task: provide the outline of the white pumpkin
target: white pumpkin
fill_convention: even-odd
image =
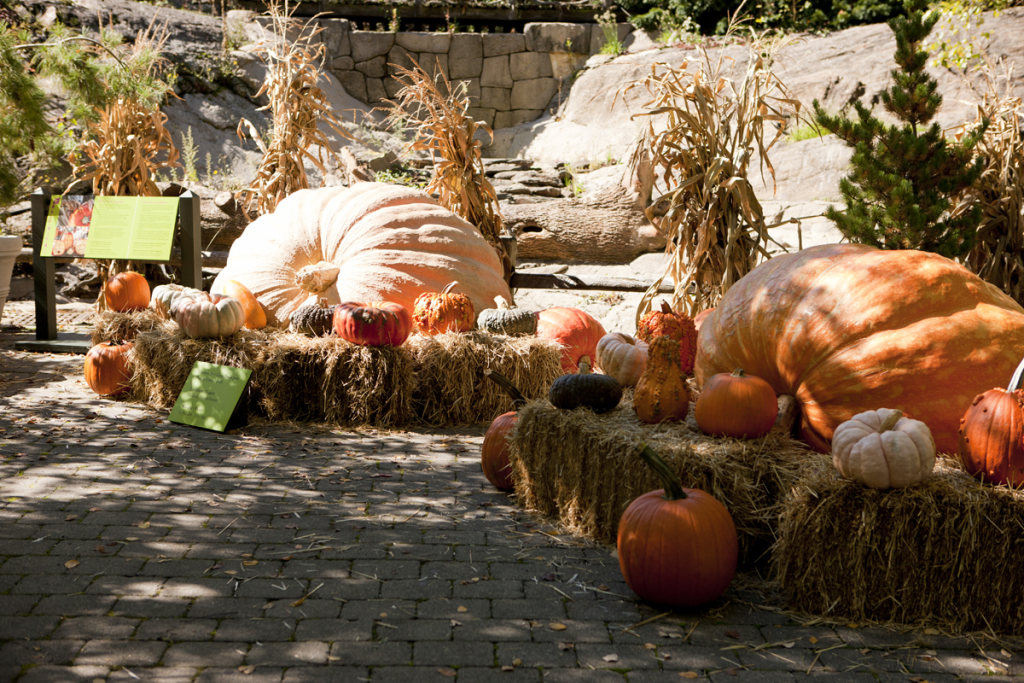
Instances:
[[[194,299],[202,294],[201,290],[190,288],[175,284],[168,284],[155,287],[152,292],[150,306],[157,314],[161,318],[166,320],[174,317],[173,309],[177,301],[184,298]]]
[[[616,379],[623,387],[636,385],[645,371],[648,355],[648,344],[623,333],[609,333],[601,338],[597,345],[596,354],[597,364],[604,373]]]
[[[298,191],[281,202],[275,212],[256,219],[232,245],[226,266],[214,281],[213,291],[220,291],[220,283],[234,279],[248,288],[267,309],[268,325],[288,324],[289,316],[302,305],[315,303],[323,297],[329,306],[346,302],[392,301],[412,312],[416,298],[422,293],[441,291],[448,283],[458,280],[461,292],[469,296],[476,311],[488,308],[497,296],[513,301],[497,253],[474,226],[439,205],[426,193],[412,188],[378,183],[359,183],[350,188],[337,187]]]
[[[220,338],[229,336],[241,329],[245,321],[244,311],[241,304],[237,299],[217,294],[210,294],[203,292],[200,296],[193,299],[181,297],[175,302],[173,313],[175,321],[187,336],[195,338]]]
[[[840,424],[834,432],[832,443],[833,463],[843,476],[879,489],[900,488],[921,482],[929,477],[934,467],[936,448],[930,429],[922,422],[904,417],[900,410],[878,409],[857,414],[850,420]]]

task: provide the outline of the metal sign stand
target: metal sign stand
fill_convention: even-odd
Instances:
[[[79,333],[57,333],[55,263],[53,258],[40,256],[51,193],[38,189],[30,195],[32,222],[32,256],[36,321],[36,340],[15,342],[15,349],[27,351],[58,353],[87,353],[91,346],[91,335]],[[182,285],[202,290],[202,268],[200,198],[187,190],[179,198],[177,223],[181,253]]]

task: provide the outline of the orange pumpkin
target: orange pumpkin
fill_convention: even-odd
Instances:
[[[714,312],[716,308],[710,308],[705,310],[698,313],[693,319],[694,325],[698,333],[703,325],[705,320],[711,316]]]
[[[439,293],[424,293],[419,295],[415,302],[412,316],[416,329],[422,334],[433,335],[449,332],[466,332],[473,329],[475,322],[475,311],[471,300],[464,294],[451,292],[459,282],[451,282]]]
[[[235,280],[228,280],[223,283],[221,294],[238,300],[242,307],[245,322],[243,326],[247,329],[259,329],[265,327],[267,323],[266,314],[261,304],[247,287]]]
[[[117,274],[108,279],[104,285],[103,292],[107,307],[111,310],[118,312],[125,312],[146,309],[150,303],[150,288],[144,276],[136,272],[126,271]]]
[[[649,349],[646,369],[637,384],[633,399],[633,405],[639,419],[644,422],[654,424],[667,420],[672,421],[686,420],[689,408],[690,398],[685,376],[680,366],[679,353],[680,343],[666,336],[654,338]]]
[[[934,254],[910,250],[884,251],[861,245],[839,244],[819,246],[772,258],[738,281],[723,297],[714,313],[701,328],[695,377],[702,387],[714,375],[740,367],[768,382],[777,394],[792,394],[800,404],[802,438],[817,449],[828,453],[834,428],[858,414],[884,405],[896,405],[931,428],[939,452],[956,452],[959,422],[975,396],[994,386],[1004,386],[1019,361],[1024,342],[1024,310],[1007,295],[950,260]]]
[[[496,372],[484,371],[487,377],[501,386],[512,398],[515,410],[503,414],[494,419],[485,434],[481,451],[481,462],[482,470],[489,482],[500,490],[509,491],[514,490],[509,452],[508,437],[517,422],[517,412],[528,400],[508,379]]]
[[[1022,362],[1007,390],[996,388],[977,395],[960,422],[958,453],[961,461],[968,473],[986,483],[1019,487],[1024,485],[1024,392],[1020,387],[1020,374],[1024,364]]]
[[[687,316],[673,311],[668,303],[662,300],[660,311],[650,311],[638,322],[637,337],[642,340],[650,343],[657,337],[666,336],[679,342],[680,366],[684,374],[692,375],[695,361],[697,345],[697,331],[694,321]]]
[[[92,205],[90,204],[79,206],[69,217],[69,223],[75,227],[86,227],[90,225],[92,213]]]
[[[622,333],[610,333],[601,338],[596,349],[597,363],[603,372],[614,378],[624,387],[635,386],[644,372],[647,364],[649,348],[649,344]]]
[[[591,366],[595,365],[597,345],[606,333],[601,323],[584,311],[574,308],[554,307],[538,312],[536,336],[557,341],[562,347],[561,365],[564,373],[576,373],[579,368],[579,363],[582,358],[587,358]]]
[[[739,438],[758,438],[767,434],[773,427],[778,415],[778,400],[772,387],[760,378],[747,375],[743,369],[737,369],[731,374],[721,373],[714,376],[706,383],[700,394],[695,407],[695,419],[702,432],[712,435]]]
[[[629,587],[644,600],[662,605],[688,607],[705,604],[722,596],[735,574],[738,556],[738,539],[734,522],[724,505],[704,491],[683,488],[675,472],[645,444],[640,455],[663,481],[665,488],[644,494],[633,501],[622,515],[618,529],[617,548],[621,571]]]
[[[131,342],[107,341],[96,345],[90,349],[86,356],[84,366],[84,373],[87,384],[96,393],[103,396],[115,396],[128,392],[131,375],[131,369],[128,352],[134,347]]]

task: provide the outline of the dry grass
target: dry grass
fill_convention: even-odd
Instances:
[[[415,378],[412,355],[406,347],[368,347],[352,344],[335,337],[309,337],[293,334],[279,334],[265,349],[260,361],[261,386],[263,393],[261,404],[271,420],[312,420],[343,424],[370,424],[383,427],[397,427],[409,423],[413,417],[411,403]]]
[[[706,49],[700,46],[701,56],[691,72],[687,61],[677,69],[665,64],[654,64],[650,76],[628,85],[626,89],[644,88],[650,96],[641,115],[649,118],[632,162],[635,167],[644,153],[652,160],[663,191],[646,211],[649,219],[666,237],[670,263],[662,277],[644,295],[637,312],[637,320],[648,311],[665,276],[674,280],[673,308],[693,315],[714,306],[731,285],[756,266],[759,255],[768,258],[767,246],[770,239],[762,210],[747,175],[754,150],[775,179],[768,152],[784,134],[784,121],[800,114],[800,104],[773,72],[773,57],[785,40],[755,35],[745,73],[737,84],[731,79],[726,56],[713,63]],[[772,122],[780,124],[770,140]]]
[[[238,137],[243,141],[247,136],[254,140],[263,155],[255,177],[249,187],[240,191],[247,211],[260,215],[274,212],[279,202],[293,192],[310,187],[304,164],[308,161],[326,175],[325,154],[336,159],[328,134],[318,126],[322,123],[344,138],[352,139],[342,126],[341,118],[333,111],[325,93],[317,85],[321,76],[325,46],[314,38],[324,29],[316,27],[317,15],[302,24],[292,19],[293,7],[286,1],[282,6],[276,3],[267,6],[273,26],[272,37],[256,51],[268,66],[266,79],[256,96],[266,96],[270,102],[261,110],[270,110],[272,118],[271,139],[266,142],[258,129],[247,119],[241,119],[237,129]]]
[[[131,382],[130,398],[167,411],[172,408],[195,362],[199,361],[254,370],[248,390],[251,410],[260,394],[258,359],[272,337],[262,330],[241,330],[234,335],[223,339],[194,339],[184,336],[175,322],[162,322],[152,330],[139,332],[134,341],[134,370]]]
[[[732,514],[739,537],[742,562],[755,563],[775,542],[780,500],[800,478],[817,469],[832,468],[828,456],[818,454],[788,436],[774,433],[762,439],[746,441],[703,436],[692,421],[648,426],[636,419],[629,391],[617,409],[599,416],[588,410],[557,410],[546,401],[534,401],[518,411],[518,421],[510,439],[513,476],[520,505],[557,518],[571,531],[604,543],[614,543],[622,512],[638,495],[663,487],[655,474],[638,457],[640,444],[647,443],[676,471],[685,487],[705,490],[724,504]]]
[[[416,129],[418,138],[412,145],[412,149],[429,151],[434,161],[434,173],[425,191],[438,194],[440,204],[478,228],[495,250],[502,262],[506,282],[511,278],[512,263],[500,239],[504,225],[495,191],[485,175],[481,154],[481,141],[474,139],[478,129],[493,135],[490,127],[482,122],[474,121],[468,113],[470,101],[466,91],[466,82],[458,82],[454,88],[440,68],[436,68],[437,76],[432,78],[414,59],[410,58],[415,68],[411,69],[396,65],[397,73],[395,77],[403,86],[397,93],[397,101],[389,101],[382,109],[388,113],[388,120],[394,124],[410,125]]]
[[[957,460],[941,457],[931,478],[922,485],[882,492],[841,478],[832,468],[825,468],[800,480],[783,506],[778,544],[774,551],[774,570],[795,609],[827,618],[935,627],[949,632],[984,631],[1024,636],[1024,604],[1019,602],[1019,580],[1014,569],[1024,564],[1024,546],[1019,542],[1024,522],[1024,492],[984,485],[963,472]]]
[[[163,321],[153,309],[147,308],[140,311],[124,312],[105,311],[97,314],[94,320],[94,327],[90,337],[93,345],[108,341],[134,340],[139,333],[154,331],[162,325]]]
[[[978,201],[982,209],[982,219],[977,231],[975,248],[966,256],[964,265],[984,279],[1005,292],[1019,303],[1024,304],[1024,137],[1021,130],[1022,99],[1012,95],[1012,68],[1005,69],[1003,76],[996,76],[994,64],[986,60],[977,72],[983,84],[982,90],[974,88],[979,100],[976,120],[957,131],[958,139],[980,127],[984,119],[988,119],[989,126],[975,149],[977,154],[986,161],[982,175],[967,192],[960,206],[966,209]],[[999,89],[998,80],[1004,80],[1004,89]]]
[[[489,369],[498,372],[507,378],[528,398],[546,396],[552,382],[562,374],[560,346],[554,341],[534,337],[507,337],[478,332],[464,333],[447,333],[435,336],[413,335],[407,343],[414,355],[417,369],[417,385],[414,396],[414,408],[420,421],[433,425],[465,424],[492,420],[499,415],[515,409],[509,396],[495,383],[486,378],[484,371]]]

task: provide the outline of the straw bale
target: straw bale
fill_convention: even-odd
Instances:
[[[184,335],[174,322],[162,322],[152,330],[140,331],[135,339],[133,351],[134,371],[131,382],[130,399],[144,402],[156,408],[167,409],[172,408],[195,362],[199,361],[254,370],[249,387],[250,413],[255,407],[259,392],[258,362],[260,355],[269,342],[271,335],[261,330],[241,330],[235,334],[221,339],[193,339]]]
[[[691,416],[687,422],[650,425],[638,421],[632,406],[630,392],[613,412],[598,415],[587,409],[557,410],[546,401],[533,401],[518,412],[518,422],[510,437],[513,478],[520,505],[555,517],[571,531],[604,543],[614,543],[622,511],[639,495],[663,486],[656,476],[639,458],[640,444],[647,443],[673,467],[685,487],[705,490],[725,505],[732,515],[738,531],[742,563],[753,563],[774,544],[780,499],[795,485],[799,477],[816,468],[831,467],[829,459],[777,430],[762,439],[746,440],[709,437],[701,434]]]
[[[152,331],[159,327],[163,321],[152,309],[147,308],[139,311],[124,312],[104,311],[97,314],[94,319],[94,326],[91,336],[93,345],[109,341],[129,341],[134,339],[139,333]]]
[[[404,425],[413,418],[411,403],[415,378],[412,353],[405,347],[368,347],[352,344],[336,337],[310,337],[294,334],[279,334],[274,337],[261,358],[262,406],[271,420],[321,420],[341,424],[369,424],[392,427]]]
[[[1024,565],[1024,492],[986,485],[968,476],[954,458],[942,457],[931,478],[920,485],[882,492],[842,478],[831,468],[823,469],[800,481],[783,503],[778,543],[773,552],[773,568],[795,609],[829,618],[935,627],[951,632],[985,631],[1024,636],[1024,603],[1019,601],[1021,582],[1015,570]]]
[[[503,390],[483,376],[485,368],[496,371],[508,378],[528,399],[546,396],[551,383],[562,374],[560,346],[555,341],[533,337],[512,337],[476,331],[467,333],[447,333],[435,336],[413,335],[407,343],[415,357],[418,370],[417,385],[413,400],[417,417],[429,425],[448,425],[489,421],[501,414],[514,409],[511,400]]]

